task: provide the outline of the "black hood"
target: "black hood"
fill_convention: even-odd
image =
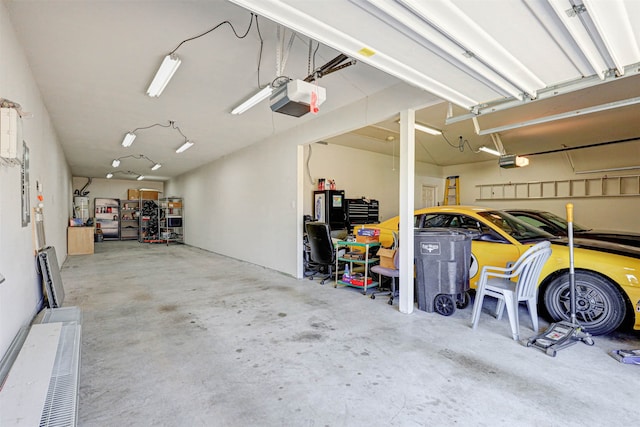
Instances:
[[[599,240],[611,242],[629,246],[640,247],[640,234],[613,231],[592,230],[578,233],[574,233],[574,237],[578,237]]]
[[[584,249],[610,253],[640,259],[640,247],[621,244],[608,241],[578,238],[574,238],[574,248],[580,248]],[[551,240],[552,243],[568,246],[568,238],[564,237],[562,238],[558,238]]]

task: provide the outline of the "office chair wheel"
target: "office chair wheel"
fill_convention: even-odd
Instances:
[[[441,294],[435,297],[434,304],[434,308],[437,313],[444,316],[448,316],[452,315],[455,311],[456,307],[455,308],[455,303],[451,295],[445,294]]]
[[[375,294],[373,294],[369,297],[372,299],[375,299]]]
[[[393,305],[393,297],[391,297],[388,301],[388,303],[389,305]]]

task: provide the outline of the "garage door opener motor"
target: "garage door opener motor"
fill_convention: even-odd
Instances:
[[[576,298],[573,244],[573,204],[569,203],[566,206],[567,213],[570,268],[569,276],[570,282],[570,320],[552,323],[546,331],[525,341],[524,344],[528,347],[532,347],[544,352],[549,356],[556,357],[557,351],[573,345],[578,342],[582,342],[588,345],[594,345],[594,341],[588,332],[583,331],[576,318]]]

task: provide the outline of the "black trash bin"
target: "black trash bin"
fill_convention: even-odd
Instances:
[[[416,273],[416,290],[418,309],[423,311],[434,312],[447,316],[455,312],[456,307],[463,308],[469,304],[469,271],[471,260],[471,243],[474,233],[461,229],[431,228],[429,229],[416,229],[414,233],[414,250]]]

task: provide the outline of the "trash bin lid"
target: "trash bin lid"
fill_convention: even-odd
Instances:
[[[432,228],[418,228],[414,229],[414,236],[421,236],[425,235],[432,236],[467,236],[477,234],[477,232],[460,228],[445,228],[436,227]]]

